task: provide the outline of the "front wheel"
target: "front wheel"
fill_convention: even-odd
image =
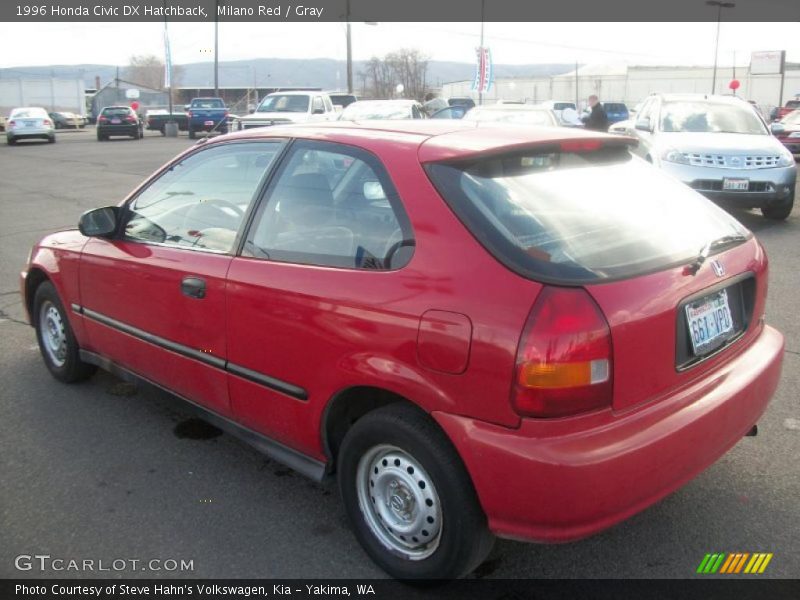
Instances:
[[[348,518],[358,540],[373,561],[395,578],[408,580],[453,579],[466,575],[479,565],[489,553],[494,541],[466,470],[451,442],[428,416],[412,406],[397,403],[375,410],[358,420],[347,434],[342,444],[337,467],[340,491]]]
[[[46,366],[53,376],[60,381],[67,383],[77,382],[90,377],[96,370],[95,366],[83,362],[80,358],[78,345],[71,328],[63,306],[54,286],[47,280],[37,288],[34,298],[33,316],[39,347]]]
[[[190,128],[188,131],[188,135],[189,139],[194,139],[196,138],[196,134],[194,130]]]
[[[766,218],[773,220],[785,220],[791,215],[793,208],[795,191],[793,187],[790,192],[789,198],[785,201],[781,203],[773,205],[768,205],[761,208],[762,215]]]

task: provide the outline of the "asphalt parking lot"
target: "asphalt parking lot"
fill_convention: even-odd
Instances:
[[[22,142],[13,148],[0,141],[0,477],[0,578],[74,576],[81,574],[15,570],[14,558],[22,553],[81,559],[169,559],[193,561],[194,570],[169,575],[202,577],[337,578],[383,577],[350,534],[335,486],[317,485],[228,436],[211,436],[213,431],[192,431],[183,407],[161,391],[130,386],[103,372],[83,384],[64,386],[49,376],[39,355],[33,329],[24,323],[18,290],[18,273],[32,244],[48,231],[74,225],[82,210],[116,203],[149,173],[192,143],[184,134],[173,140],[150,132],[140,141],[121,139],[98,144],[91,127],[81,131],[59,132],[57,144]],[[690,578],[707,552],[770,552],[775,555],[763,577],[800,578],[800,536],[796,535],[800,514],[800,399],[800,320],[797,315],[800,281],[800,208],[785,222],[767,222],[755,210],[734,213],[766,246],[771,262],[767,320],[785,334],[787,343],[782,382],[754,438],[745,438],[718,463],[676,493],[619,526],[587,540],[553,547],[501,540],[473,577],[521,578]],[[111,575],[133,577],[155,575],[127,569]]]

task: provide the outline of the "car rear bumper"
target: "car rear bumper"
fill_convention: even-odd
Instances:
[[[6,137],[15,139],[34,138],[42,138],[53,137],[55,134],[55,130],[51,128],[28,127],[26,128],[16,128],[6,131]]]
[[[105,135],[109,136],[114,135],[127,136],[136,135],[139,133],[140,129],[139,125],[133,124],[129,125],[106,125],[97,128],[98,135]]]
[[[614,525],[658,501],[706,469],[742,438],[760,418],[777,386],[781,370],[784,341],[781,334],[767,325],[749,347],[716,371],[662,400],[625,412],[612,414],[601,424],[587,417],[546,421],[523,420],[519,429],[513,430],[465,417],[442,413],[433,414],[458,449],[473,480],[491,530],[502,537],[547,542],[563,542],[586,537]]]

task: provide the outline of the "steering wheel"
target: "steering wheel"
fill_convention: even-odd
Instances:
[[[386,256],[384,260],[384,266],[387,270],[392,268],[391,264],[395,254],[403,247],[415,247],[415,240],[411,239],[405,239],[395,243],[390,247],[386,253]]]
[[[194,226],[197,224],[190,222],[194,219],[201,221],[196,215],[209,208],[214,210],[223,219],[219,219],[223,222],[227,222],[230,226],[221,225],[216,223],[207,223],[207,227],[221,227],[229,229],[237,230],[240,223],[244,216],[244,211],[230,201],[218,198],[204,199],[189,208],[184,216],[184,229],[190,226],[193,229],[202,229]],[[233,216],[224,209],[230,209],[236,214]],[[210,217],[216,220],[218,218]]]

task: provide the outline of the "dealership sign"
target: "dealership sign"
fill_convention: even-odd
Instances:
[[[493,80],[493,69],[490,49],[487,47],[477,47],[476,52],[477,58],[476,73],[471,90],[483,93],[490,91]]]
[[[750,74],[755,75],[781,74],[784,72],[785,60],[785,51],[757,51],[751,53]]]

